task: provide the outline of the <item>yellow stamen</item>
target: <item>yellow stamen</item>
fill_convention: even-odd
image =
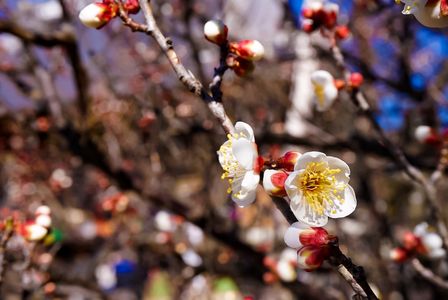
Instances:
[[[308,163],[304,172],[300,177],[300,188],[306,201],[312,210],[319,215],[323,215],[326,209],[331,209],[331,212],[335,213],[336,199],[341,205],[345,200],[338,194],[346,188],[346,183],[340,183],[336,180],[335,175],[340,173],[341,169],[330,169],[326,162],[311,162]]]
[[[323,85],[319,84],[314,84],[314,92],[316,96],[317,100],[318,101],[320,106],[324,106],[325,102],[324,88]]]

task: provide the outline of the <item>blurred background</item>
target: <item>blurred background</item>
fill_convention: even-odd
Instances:
[[[288,254],[282,237],[288,225],[266,194],[260,190],[255,204],[243,209],[237,208],[227,195],[227,182],[222,180],[216,152],[226,137],[204,103],[181,85],[157,45],[147,35],[132,32],[117,18],[100,30],[85,28],[78,19],[78,12],[92,1],[80,0],[2,0],[0,6],[0,216],[2,220],[12,216],[18,220],[30,220],[39,205],[48,205],[52,211],[52,229],[43,242],[29,243],[20,235],[13,235],[6,245],[1,268],[0,299],[222,299],[348,299],[353,293],[348,284],[327,265],[311,273],[284,264]],[[317,69],[329,70],[337,79],[341,77],[329,51],[329,43],[318,34],[307,35],[300,30],[301,1],[261,0],[151,0],[161,31],[171,38],[182,62],[207,86],[219,61],[219,48],[203,39],[202,25],[209,19],[224,19],[232,40],[257,39],[266,47],[266,57],[248,77],[238,77],[227,71],[223,85],[224,104],[232,120],[241,120],[253,126],[261,153],[268,157],[277,158],[287,149],[318,150],[345,160],[352,167],[351,184],[357,193],[358,209],[350,217],[328,223],[328,231],[339,236],[342,250],[367,271],[369,282],[377,288],[383,299],[446,299],[448,293],[423,280],[409,264],[397,264],[389,260],[389,251],[399,243],[400,235],[422,221],[432,222],[431,213],[421,191],[403,175],[366,120],[343,93],[329,111],[318,113],[313,106],[310,74]],[[417,142],[413,133],[418,125],[428,125],[441,132],[448,127],[447,73],[448,39],[446,31],[424,28],[412,17],[401,15],[402,5],[396,5],[394,0],[335,0],[341,7],[340,23],[349,25],[352,35],[341,46],[350,70],[362,73],[365,79],[363,90],[375,111],[375,117],[388,136],[401,146],[412,163],[428,173],[436,168],[439,155],[439,146]],[[448,276],[447,261],[426,261],[422,262],[441,276]],[[442,200],[448,189],[447,180],[441,180],[438,189]],[[140,14],[133,17],[140,22],[144,21]]]

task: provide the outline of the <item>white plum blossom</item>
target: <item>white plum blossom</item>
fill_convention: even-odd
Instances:
[[[334,83],[334,78],[329,72],[322,70],[317,70],[311,74],[311,81],[313,85],[314,89],[314,96],[316,107],[318,111],[324,111],[328,109],[336,99],[338,95],[338,90]]]
[[[357,203],[355,194],[353,189],[349,184],[350,169],[345,162],[337,158],[325,155],[324,153],[312,151],[314,152],[308,152],[299,157],[294,167],[294,171],[289,175],[285,182],[285,188],[290,201],[290,206],[292,211],[298,220],[307,224],[320,227],[325,225],[328,221],[328,217],[335,218],[341,218],[350,214],[355,210]]]
[[[448,27],[448,16],[442,12],[442,5],[443,5],[441,0],[437,1],[419,0],[396,0],[397,3],[401,2],[404,3],[404,8],[402,12],[403,14],[408,15],[412,14],[423,25],[429,27],[437,28]]]
[[[260,180],[258,160],[258,151],[255,143],[254,132],[250,125],[243,122],[237,122],[235,126],[235,133],[228,135],[228,139],[220,148],[218,152],[219,161],[224,171],[222,178],[227,178],[231,186],[228,191],[231,195],[233,201],[241,207],[247,206],[255,200],[257,187]]]
[[[436,259],[444,257],[446,255],[446,251],[443,248],[443,241],[441,237],[436,233],[432,231],[427,223],[421,223],[414,228],[414,234],[419,238],[426,251],[426,255],[430,258]]]

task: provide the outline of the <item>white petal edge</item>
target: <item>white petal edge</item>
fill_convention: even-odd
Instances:
[[[295,216],[299,221],[314,227],[321,227],[325,226],[328,222],[328,215],[319,215],[314,212],[308,205],[304,199],[298,201],[294,201],[293,202],[291,198],[290,207],[292,211]]]
[[[321,162],[325,160],[326,156],[324,153],[316,151],[310,151],[312,152],[307,152],[303,154],[298,159],[294,167],[294,170],[297,171],[303,169],[305,169],[309,162]]]
[[[237,134],[243,133],[244,136],[248,139],[253,142],[255,142],[255,138],[254,133],[252,128],[249,124],[240,121],[235,124],[235,129]]]
[[[246,207],[253,203],[255,201],[256,197],[256,190],[249,192],[241,199],[234,197],[232,193],[232,200],[240,207]]]
[[[242,181],[241,186],[243,192],[252,191],[256,189],[259,183],[260,179],[260,175],[255,173],[254,171],[250,171],[246,172]]]
[[[339,202],[338,210],[334,213],[328,212],[328,216],[332,218],[342,218],[347,216],[351,214],[356,209],[357,203],[356,196],[353,188],[349,185],[348,184],[344,191],[344,201],[341,205]]]

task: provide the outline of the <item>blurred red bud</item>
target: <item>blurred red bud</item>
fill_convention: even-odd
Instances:
[[[359,88],[362,84],[364,79],[361,73],[355,72],[350,75],[350,80],[349,78],[350,85],[354,88]]]
[[[250,61],[257,61],[263,58],[265,51],[263,46],[259,41],[255,40],[242,40],[244,41],[230,43],[229,48],[230,52],[231,52],[235,54],[241,58]]]

